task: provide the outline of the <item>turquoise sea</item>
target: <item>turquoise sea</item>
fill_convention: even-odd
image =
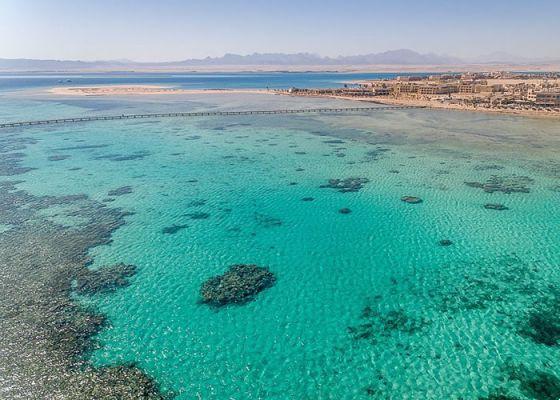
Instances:
[[[162,391],[184,399],[555,399],[560,395],[560,156],[560,124],[557,120],[433,110],[401,110],[364,113],[110,121],[0,131],[5,165],[23,167],[23,172],[2,176],[2,181],[17,181],[14,187],[33,196],[62,196],[85,194],[89,200],[130,213],[108,242],[88,249],[91,270],[123,262],[137,267],[127,286],[90,296],[69,293],[74,301],[106,315],[108,324],[93,337],[97,345],[83,356],[96,367],[133,362],[156,381]],[[56,98],[23,89],[0,96],[0,121],[30,120],[50,117],[166,110],[173,111],[333,106],[355,106],[346,101],[245,94],[100,98]],[[265,265],[276,275],[276,283],[245,304],[214,308],[200,302],[200,285],[238,263]],[[72,231],[87,223],[60,204],[40,208],[34,217]],[[368,178],[360,191],[348,193],[322,187],[329,179]],[[2,220],[0,239],[8,249],[18,226]],[[411,205],[400,200],[404,196],[419,196],[424,202]],[[503,204],[507,210],[486,209],[484,204]],[[5,208],[18,206],[2,199]],[[125,187],[118,196],[108,192]]]

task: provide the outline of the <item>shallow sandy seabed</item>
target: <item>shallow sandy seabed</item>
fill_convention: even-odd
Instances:
[[[252,93],[267,93],[266,89],[184,89],[166,86],[154,85],[102,85],[100,86],[59,87],[51,88],[47,90],[48,93],[56,95],[89,96],[136,95],[162,95],[185,94],[199,94],[218,93],[229,94]]]

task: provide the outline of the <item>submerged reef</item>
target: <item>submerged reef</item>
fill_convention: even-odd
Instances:
[[[188,227],[189,226],[185,224],[179,225],[175,224],[168,227],[163,228],[161,232],[164,234],[174,234]]]
[[[279,226],[281,226],[283,222],[279,219],[275,217],[260,213],[256,212],[255,211],[254,216],[255,220],[257,224],[263,227],[268,228]]]
[[[443,239],[439,241],[438,244],[443,247],[449,246],[453,244],[453,241],[452,241],[448,239]]]
[[[5,135],[0,138],[0,176],[10,176],[23,174],[34,169],[33,168],[21,166],[21,164],[26,155],[18,150],[22,150],[26,148],[27,145],[36,143],[36,140],[31,138],[21,137],[18,135],[15,134],[11,135]]]
[[[68,159],[72,156],[68,155],[52,155],[48,157],[49,162],[50,161],[59,161],[63,160]]]
[[[388,148],[379,147],[375,147],[377,148],[367,151],[364,157],[364,162],[374,162],[379,160],[386,152],[390,152],[392,150]]]
[[[554,299],[547,301],[538,301],[537,305],[528,313],[527,318],[523,319],[523,323],[520,330],[520,334],[533,340],[534,342],[548,346],[556,346],[560,345],[560,293],[556,293]]]
[[[500,165],[496,164],[478,164],[480,165],[475,165],[472,170],[481,171],[496,170],[500,170],[504,169],[504,167]]]
[[[518,397],[516,397],[508,395],[503,392],[499,391],[500,392],[495,392],[486,397],[479,397],[478,400],[522,400]]]
[[[418,204],[423,202],[423,200],[421,198],[413,196],[403,196],[402,198],[401,196],[401,201],[402,201],[409,204]]]
[[[434,349],[430,337],[444,327],[455,334],[458,322],[466,319],[474,321],[484,319],[484,324],[496,325],[488,328],[500,333],[513,345],[526,349],[525,353],[520,349],[504,359],[490,358],[499,363],[496,368],[474,370],[476,374],[495,374],[496,387],[490,387],[487,392],[468,392],[480,400],[526,400],[530,399],[549,400],[560,398],[560,378],[554,362],[560,341],[560,292],[557,284],[556,265],[533,261],[527,262],[515,255],[491,260],[482,258],[478,261],[453,262],[438,268],[429,267],[430,274],[417,281],[406,276],[398,280],[391,278],[392,287],[386,287],[380,294],[372,293],[368,298],[361,314],[347,329],[351,343],[355,346],[371,346],[372,360],[377,356],[393,352],[400,358],[399,367],[406,369],[410,364],[427,363],[435,369],[447,365],[449,359],[460,360],[464,353],[480,346],[491,355],[507,347],[498,340],[475,336],[458,338],[444,350]],[[371,381],[365,389],[367,394],[375,398],[384,398],[391,385],[400,385],[399,372],[395,371],[395,378],[389,375]],[[460,396],[449,396],[444,398],[463,398]]]
[[[203,206],[205,205],[207,201],[204,199],[197,199],[199,200],[194,200],[187,204],[187,207],[198,207]]]
[[[210,214],[209,213],[201,212],[195,212],[191,213],[188,213],[183,216],[185,216],[193,220],[201,220],[210,218]]]
[[[498,203],[486,203],[483,207],[486,209],[502,211],[507,210],[509,210],[510,209],[506,206],[502,204]]]
[[[133,276],[136,272],[136,266],[120,263],[115,265],[101,268],[96,270],[86,270],[81,272],[76,280],[75,291],[80,294],[89,295],[100,293],[109,293],[119,288],[127,286],[129,283],[129,278]]]
[[[133,190],[132,186],[123,186],[109,191],[108,194],[110,196],[121,196],[127,194],[129,194],[133,192]]]
[[[532,370],[522,364],[520,365],[509,365],[505,367],[505,372],[511,380],[518,381],[519,383],[519,390],[528,398],[538,400],[556,400],[560,399],[560,380],[558,377],[547,371],[537,370]]]
[[[78,150],[95,149],[107,147],[110,145],[106,144],[100,144],[98,145],[81,145],[66,147],[62,147],[54,149],[56,151]]]
[[[362,322],[358,325],[347,327],[348,332],[353,340],[367,340],[375,345],[381,339],[392,335],[396,332],[411,334],[418,332],[431,323],[429,320],[423,317],[414,317],[406,313],[405,309],[397,309],[384,312],[375,311],[371,306],[366,306],[362,312],[361,318]]]
[[[350,214],[352,212],[351,209],[347,208],[342,208],[337,211],[341,214]]]
[[[92,272],[86,267],[91,261],[88,254],[92,247],[110,243],[112,232],[124,224],[127,213],[118,209],[111,209],[82,195],[55,196],[35,196],[16,188],[16,182],[2,182],[0,193],[0,224],[14,225],[12,229],[0,233],[0,376],[1,397],[8,399],[164,399],[154,381],[134,365],[119,365],[96,368],[87,361],[87,354],[98,346],[93,338],[105,325],[105,317],[94,310],[82,306],[71,294],[77,289],[89,293],[115,289],[128,283],[126,278],[133,273],[134,267],[121,265]],[[85,222],[72,226],[62,226],[51,221],[39,211],[54,207],[58,212],[70,217],[78,217]]]
[[[117,162],[123,161],[127,161],[146,158],[145,157],[150,155],[150,153],[146,151],[139,151],[131,154],[109,154],[105,155],[97,156],[93,159],[98,160],[107,160]]]
[[[329,188],[334,189],[342,193],[356,192],[363,188],[365,184],[369,183],[369,178],[351,177],[350,178],[340,179],[329,179],[327,184],[321,185],[320,188]]]
[[[487,181],[483,182],[469,181],[465,183],[468,187],[479,188],[488,193],[502,192],[506,194],[517,193],[530,193],[530,185],[535,181],[531,178],[526,176],[511,175],[507,176],[502,176],[492,175]]]
[[[218,307],[230,304],[242,304],[253,300],[256,295],[263,290],[274,285],[276,278],[274,274],[267,268],[251,264],[238,264],[230,267],[228,271],[221,275],[213,277],[204,282],[201,287],[200,292],[203,302]]]

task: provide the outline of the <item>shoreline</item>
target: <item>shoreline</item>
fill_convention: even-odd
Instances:
[[[265,72],[270,73],[301,73],[305,72],[326,73],[436,73],[463,72],[506,71],[526,71],[555,72],[560,70],[560,64],[556,61],[541,63],[522,63],[518,64],[505,62],[483,63],[413,64],[330,64],[324,65],[318,64],[278,65],[272,64],[198,65],[159,65],[155,64],[137,65],[119,65],[95,66],[79,68],[34,67],[24,68],[6,68],[0,69],[1,74],[55,74],[108,73],[135,73],[139,74],[148,73],[257,73]]]
[[[46,92],[52,95],[87,96],[109,96],[132,95],[163,95],[186,94],[209,94],[213,93],[226,94],[239,94],[243,93],[264,94],[268,93],[272,94],[276,92],[264,89],[227,89],[223,88],[217,89],[186,89],[169,86],[155,85],[101,85],[97,86],[58,86],[47,89]]]
[[[69,87],[59,86],[50,88],[45,91],[51,95],[98,97],[121,96],[171,95],[186,94],[196,95],[211,94],[258,94],[277,95],[301,97],[328,98],[386,105],[415,106],[431,109],[474,112],[501,115],[510,115],[551,119],[560,119],[560,113],[553,111],[549,112],[542,110],[516,110],[468,106],[461,104],[442,103],[432,100],[423,99],[391,98],[386,96],[366,97],[312,94],[296,94],[277,89],[228,89],[224,88],[212,89],[184,89],[170,86],[154,85],[100,85],[98,86],[73,86]]]
[[[344,96],[330,95],[309,95],[277,92],[279,94],[297,97],[305,97],[328,98],[386,105],[413,106],[428,109],[462,111],[491,114],[500,115],[510,115],[526,117],[532,117],[550,119],[560,119],[560,112],[548,112],[532,110],[519,110],[497,109],[478,107],[472,107],[463,105],[438,103],[434,101],[427,100],[405,99],[399,99],[377,96],[374,101],[371,97]]]

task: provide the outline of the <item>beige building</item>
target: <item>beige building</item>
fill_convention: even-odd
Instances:
[[[540,92],[536,93],[536,101],[535,101],[537,105],[552,106],[560,106],[560,91],[556,92]]]
[[[459,90],[457,85],[427,85],[418,87],[418,93],[422,95],[431,95],[446,94],[457,93]]]

